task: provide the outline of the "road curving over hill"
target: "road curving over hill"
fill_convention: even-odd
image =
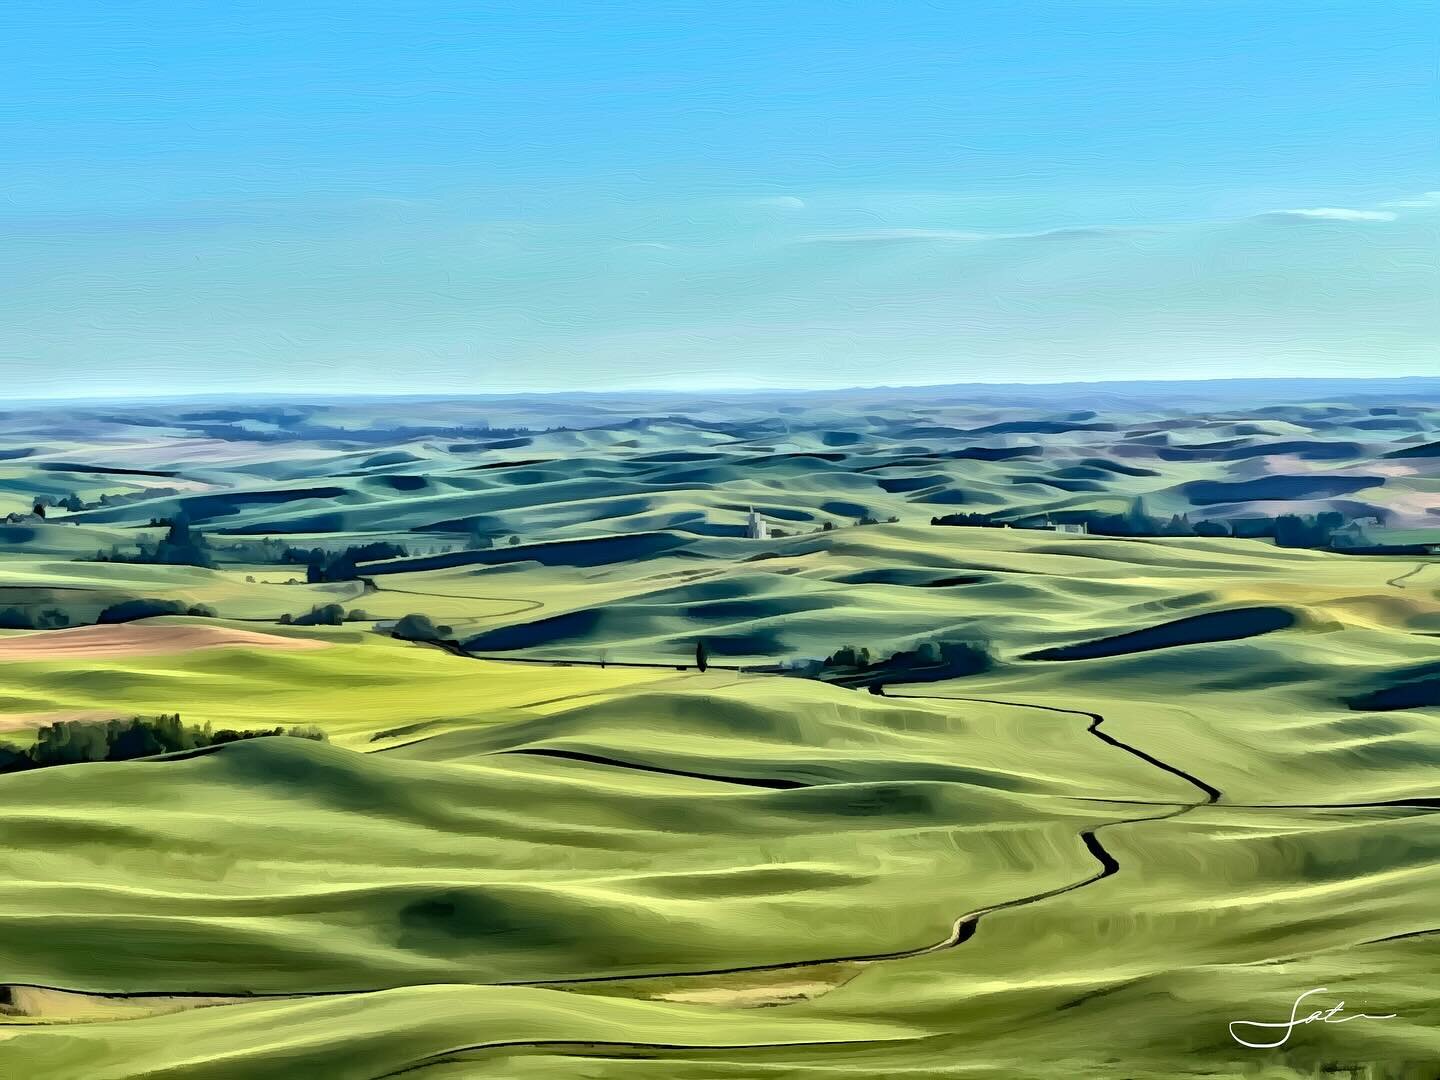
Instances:
[[[953,695],[899,694],[886,697],[965,702],[1029,709],[1086,718],[1087,732],[1101,741],[1191,785],[1204,797],[1191,803],[1159,804],[1172,807],[1166,813],[1126,817],[1106,822],[1079,834],[1079,839],[1099,866],[1093,874],[1068,884],[966,912],[955,919],[945,938],[926,945],[880,953],[833,956],[808,960],[697,970],[585,976],[567,979],[521,981],[500,984],[556,987],[668,979],[718,977],[757,972],[795,971],[838,964],[864,964],[914,957],[956,947],[972,939],[985,915],[1022,907],[1084,888],[1119,873],[1121,863],[1098,838],[1103,830],[1123,825],[1171,819],[1204,805],[1217,804],[1223,792],[1191,773],[1101,730],[1106,718],[1100,713],[1020,701]],[[695,774],[575,752],[544,748],[528,748],[501,753],[526,753],[575,760],[611,767],[690,775],[697,779],[766,786],[782,786],[773,781]],[[533,661],[561,666],[574,662],[544,659]],[[479,658],[456,647],[456,655]]]
[[[966,696],[907,694],[886,694],[892,698],[908,698],[928,700],[950,700],[1030,709],[1079,716],[1090,720],[1086,731],[1106,744],[1130,754],[1150,765],[1173,775],[1198,789],[1205,796],[1204,801],[1193,805],[1215,804],[1222,798],[1222,792],[1189,772],[1162,760],[1099,729],[1106,721],[1102,714],[1085,710],[1072,709],[1027,702]]]
[[[1386,580],[1385,584],[1398,589],[1409,588],[1403,582],[1416,577],[1429,567],[1440,564],[1426,561],[1419,563],[1408,571]]]
[[[1124,817],[1103,823],[1080,833],[1078,837],[1099,868],[1081,880],[966,912],[955,919],[945,938],[927,945],[881,953],[836,956],[817,959],[715,969],[598,976],[506,984],[557,987],[603,983],[638,982],[648,980],[730,976],[755,972],[793,971],[839,964],[865,964],[916,957],[958,947],[973,938],[986,915],[1023,907],[1075,891],[1116,875],[1121,868],[1120,862],[1098,837],[1102,831],[1124,825],[1173,819],[1202,806],[1218,803],[1223,792],[1192,774],[1099,729],[1106,720],[1100,713],[1018,701],[945,695],[895,694],[896,698],[959,701],[1031,709],[1082,717],[1089,721],[1086,730],[1096,738],[1192,785],[1204,796],[1197,802],[1172,804],[1166,813]]]

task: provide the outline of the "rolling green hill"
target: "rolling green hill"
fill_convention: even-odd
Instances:
[[[1440,559],[1284,546],[1272,535],[1189,535],[1200,518],[1233,522],[1388,513],[1420,527],[1436,506],[1435,466],[1398,451],[1434,442],[1440,409],[1413,396],[1251,406],[1225,401],[1170,408],[1145,397],[1036,403],[877,391],[805,399],[597,400],[22,410],[3,419],[17,452],[0,459],[0,541],[0,806],[0,1076],[37,1080],[247,1080],[585,1076],[602,1080],[830,1080],[834,1078],[1432,1080],[1440,1053],[1436,925],[1440,739]],[[328,738],[259,737],[150,757],[27,768],[38,732],[178,712],[184,723],[243,732],[313,725]],[[1230,1036],[1231,1021],[1282,1021],[1301,993],[1314,1007],[1387,1018],[1302,1024],[1281,1048],[1249,1049]],[[198,565],[158,556],[177,518],[197,537]],[[1145,535],[1101,535],[1101,513],[1146,526]],[[780,535],[750,540],[742,524],[752,505]],[[959,671],[940,661],[962,642],[985,661]],[[1034,527],[1088,513],[1089,535]],[[437,640],[395,638],[425,614]],[[958,511],[1000,515],[955,526],[930,521]]]

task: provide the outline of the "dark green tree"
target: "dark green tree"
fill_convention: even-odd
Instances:
[[[309,613],[293,619],[293,625],[328,625],[337,626],[343,624],[345,612],[341,605],[333,603],[313,607]]]
[[[447,625],[436,625],[427,615],[416,613],[403,616],[396,624],[392,631],[392,636],[403,640],[418,641],[440,641],[449,639],[454,633],[453,628]]]
[[[178,601],[150,598],[138,598],[117,603],[104,609],[99,613],[97,621],[101,623],[121,623],[160,616],[187,614],[189,609],[186,605]]]

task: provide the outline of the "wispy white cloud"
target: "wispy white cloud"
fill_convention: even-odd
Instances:
[[[801,244],[865,244],[942,243],[971,244],[990,241],[1015,241],[1100,238],[1158,231],[1154,227],[1131,226],[1088,226],[1084,227],[1070,227],[1024,232],[986,232],[971,230],[958,230],[914,228],[865,229],[808,236],[794,241]]]
[[[1293,209],[1274,212],[1279,216],[1285,216],[1338,221],[1367,222],[1383,222],[1394,221],[1399,216],[1394,212],[1382,210],[1370,210],[1330,207],[1305,209]]]

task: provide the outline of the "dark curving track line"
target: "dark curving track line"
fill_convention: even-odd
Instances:
[[[1293,963],[1321,955],[1394,942],[1422,939],[1440,934],[1440,926],[1392,934],[1356,942],[1347,942],[1308,951],[1302,953],[1271,957],[1239,965],[1243,967],[1271,967],[1283,964]]]
[[[1024,708],[1085,717],[1090,720],[1086,731],[1105,743],[1132,755],[1152,766],[1175,776],[1195,787],[1205,795],[1204,803],[1196,805],[1215,804],[1223,797],[1221,791],[1195,776],[1099,729],[1106,720],[1102,714],[1085,710],[1071,709],[1025,702],[965,696],[909,694],[887,694],[888,697],[933,700],[952,700]]]
[[[727,976],[746,973],[789,971],[847,963],[864,964],[916,957],[959,947],[973,938],[984,916],[1023,907],[1075,891],[1118,874],[1121,864],[1098,837],[1107,828],[1176,818],[1201,806],[1216,803],[1222,792],[1185,771],[1098,730],[1105,717],[1093,712],[1004,700],[940,695],[893,695],[903,697],[964,701],[1027,708],[1090,718],[1087,730],[1103,741],[1191,784],[1206,795],[1202,802],[1175,805],[1165,814],[1121,818],[1106,822],[1079,833],[1079,839],[1099,867],[1093,874],[1074,882],[970,911],[955,919],[946,937],[929,945],[877,953],[845,955],[815,959],[697,970],[617,974],[560,979],[495,982],[487,985],[555,987],[667,979]],[[495,1048],[531,1046],[603,1046],[607,1043],[523,1042],[479,1044],[443,1053],[452,1054]],[[614,762],[592,755],[579,755],[569,751],[539,751],[547,756],[569,757],[634,768],[634,764]],[[696,1048],[658,1044],[618,1043],[616,1047],[688,1050]],[[396,1076],[439,1060],[433,1057],[387,1076]],[[234,996],[172,993],[166,996]],[[648,771],[673,772],[655,767],[641,767]],[[521,749],[509,753],[533,753],[537,751]]]
[[[1128,805],[1171,806],[1167,813],[1108,821],[1080,833],[1078,838],[1099,867],[1093,874],[1074,882],[970,911],[955,920],[947,937],[930,945],[886,952],[700,970],[620,974],[563,979],[517,981],[488,984],[506,986],[564,987],[590,984],[723,976],[760,972],[792,971],[838,964],[864,964],[916,957],[957,947],[973,939],[984,916],[1023,907],[1078,890],[1118,874],[1122,864],[1100,839],[1101,831],[1119,826],[1174,819],[1203,806],[1216,804],[1222,791],[1183,770],[1100,730],[1105,717],[1095,712],[998,699],[936,695],[893,695],[907,697],[962,701],[1035,709],[1088,718],[1087,731],[1106,743],[1189,783],[1204,795],[1203,801],[1184,804],[1133,803]],[[865,1046],[875,1041],[811,1042],[714,1046],[617,1041],[551,1040],[513,1040],[469,1045],[440,1052],[375,1078],[383,1080],[458,1060],[461,1055],[504,1049],[557,1049],[676,1052],[690,1053],[814,1046]],[[689,773],[630,763],[570,751],[527,748],[501,753],[524,753],[736,783],[777,786],[776,781],[757,781]],[[1418,806],[1427,809],[1440,808],[1440,798],[1379,803],[1258,807],[1264,809],[1344,808],[1370,806]],[[1421,930],[1377,939],[1369,944],[1429,936],[1438,930]],[[152,995],[112,995],[118,997],[170,996],[241,996],[171,992]],[[322,996],[374,991],[329,991]]]
[[[1421,562],[1409,571],[1391,578],[1385,580],[1385,584],[1399,589],[1407,588],[1400,583],[1412,577],[1416,576],[1422,572],[1429,566],[1434,564],[1426,562]]]
[[[1118,873],[1121,864],[1099,839],[1101,830],[1122,825],[1171,819],[1202,806],[1217,803],[1222,795],[1220,790],[1189,773],[1100,730],[1104,716],[1094,712],[1006,700],[942,695],[897,694],[893,697],[964,701],[1032,709],[1085,717],[1089,720],[1087,731],[1104,742],[1189,783],[1204,795],[1204,801],[1178,805],[1165,814],[1126,818],[1104,823],[1080,834],[1081,841],[1100,867],[1097,872],[1079,881],[968,912],[956,919],[947,938],[927,946],[883,953],[856,955],[709,970],[581,977],[576,979],[506,984],[557,986],[612,982],[730,975],[751,972],[792,970],[843,963],[868,963],[919,956],[958,946],[973,938],[984,915],[1029,905],[1088,886]]]
[[[1079,839],[1100,867],[1095,873],[1075,882],[967,912],[955,920],[949,934],[940,941],[920,947],[886,952],[713,969],[591,976],[567,979],[502,983],[497,985],[563,986],[680,978],[727,976],[755,972],[789,971],[845,963],[870,963],[915,957],[956,947],[972,939],[985,915],[1033,904],[1086,887],[1119,873],[1120,863],[1099,839],[1099,833],[1107,828],[1175,818],[1198,807],[1218,802],[1222,792],[1196,777],[1098,729],[1105,719],[1099,713],[1004,700],[938,695],[892,695],[896,697],[930,698],[937,700],[955,700],[1020,707],[1086,717],[1090,720],[1087,730],[1097,738],[1193,785],[1206,796],[1202,802],[1174,805],[1169,813],[1116,819],[1080,833]]]
[[[1396,808],[1431,810],[1440,810],[1440,797],[1421,796],[1416,798],[1350,803],[1259,804],[1225,802],[1222,806],[1227,810],[1330,810]],[[1173,804],[1149,800],[1132,800],[1077,796],[1057,796],[1068,801],[1090,802],[1120,805],[1149,806],[1167,806]]]
[[[508,616],[542,609],[546,606],[543,601],[513,597],[499,597],[427,592],[392,588],[374,584],[371,579],[362,579],[365,583],[368,591],[393,594],[467,601],[471,600],[497,602],[520,603],[522,606],[506,611],[487,614],[479,617],[488,619]]]
[[[795,1048],[860,1048],[922,1041],[930,1036],[919,1036],[911,1038],[859,1040],[821,1040],[786,1042],[726,1044],[687,1044],[610,1040],[564,1040],[554,1039],[510,1040],[471,1044],[431,1054],[411,1064],[376,1076],[373,1080],[388,1080],[434,1066],[454,1063],[461,1060],[461,1056],[490,1050],[515,1049],[594,1051],[612,1051],[619,1055],[641,1051],[697,1053],[718,1053],[757,1050],[781,1050]]]
[[[583,752],[541,747],[534,747],[497,751],[495,755],[526,755],[561,759],[618,768],[729,784],[772,789],[793,789],[814,786],[803,782],[779,778],[751,778],[695,772],[621,760]]]
[[[937,942],[912,948],[884,952],[699,970],[631,973],[554,979],[489,982],[482,985],[522,987],[562,988],[567,986],[671,979],[728,976],[747,973],[788,971],[850,963],[863,964],[916,957],[946,950],[963,944],[973,938],[983,917],[989,914],[1025,906],[1071,892],[1115,875],[1120,869],[1119,861],[1100,842],[1098,835],[1104,829],[1130,824],[1175,818],[1196,808],[1197,804],[1180,804],[1164,814],[1105,822],[1081,833],[1079,837],[1088,852],[1099,865],[1099,869],[1081,880],[970,911],[956,919],[946,937]],[[116,999],[168,997],[176,998],[229,997],[250,1000],[376,993],[392,987],[277,994],[203,991],[158,991],[116,994],[101,992],[93,995]],[[60,987],[36,987],[72,993],[88,993]]]
[[[947,937],[928,945],[893,951],[710,969],[588,976],[574,978],[493,983],[489,985],[554,987],[653,980],[725,976],[759,972],[791,971],[840,964],[864,964],[917,957],[958,947],[973,938],[984,916],[1029,905],[1077,890],[1115,875],[1120,869],[1119,861],[1100,842],[1098,835],[1104,829],[1130,824],[1174,818],[1204,804],[1181,804],[1165,814],[1105,822],[1079,835],[1088,853],[1100,864],[1097,871],[1081,880],[970,911],[956,919]]]

